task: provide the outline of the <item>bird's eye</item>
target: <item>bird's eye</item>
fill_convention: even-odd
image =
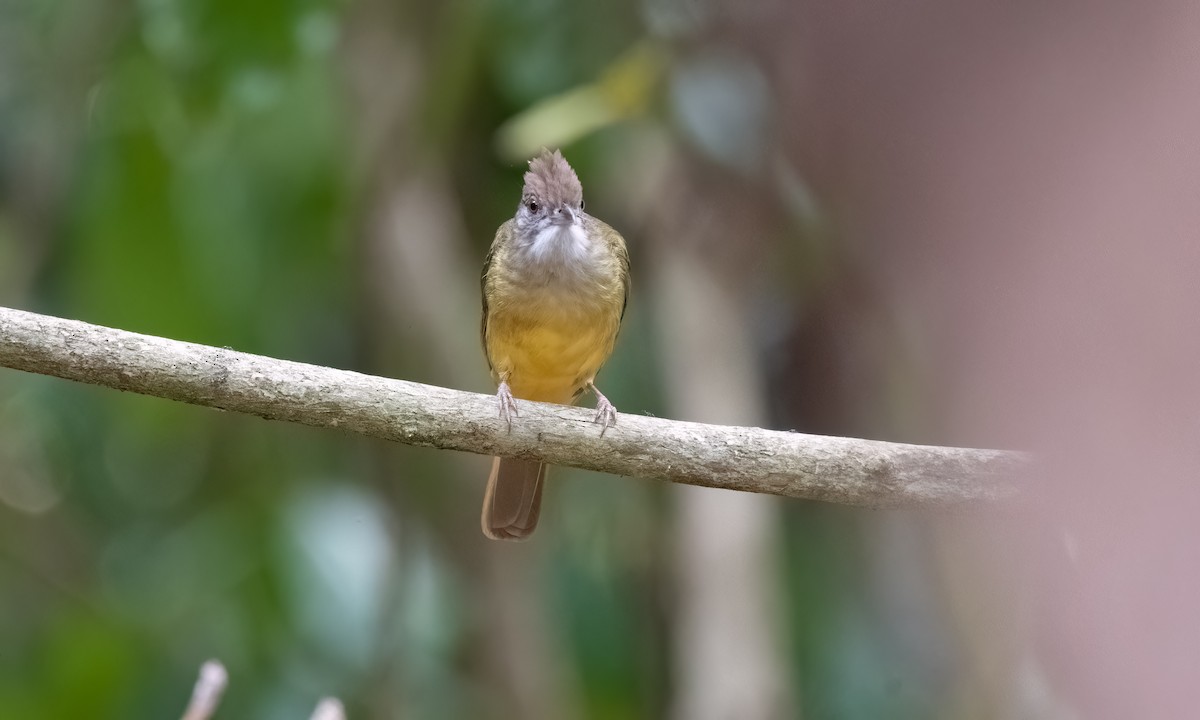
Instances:
[[[540,207],[535,201],[531,200],[527,202],[527,206],[528,210],[532,213],[536,213]]]
[[[580,209],[581,211],[585,209],[585,203],[581,198],[580,205]]]

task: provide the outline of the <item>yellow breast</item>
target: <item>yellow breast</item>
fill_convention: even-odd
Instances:
[[[546,303],[500,304],[489,313],[485,341],[486,350],[497,380],[506,378],[515,397],[546,402],[569,403],[591,381],[612,352],[620,322],[620,306],[598,304],[581,308],[558,308]]]

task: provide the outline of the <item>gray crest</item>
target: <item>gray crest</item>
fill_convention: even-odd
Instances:
[[[582,186],[575,172],[558,150],[552,151],[544,150],[539,156],[530,161],[528,170],[524,176],[524,197],[532,199],[546,207],[556,207],[562,205],[579,207],[582,201]]]

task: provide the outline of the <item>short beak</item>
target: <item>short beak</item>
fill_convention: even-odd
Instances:
[[[562,205],[554,211],[554,219],[556,223],[567,225],[574,224],[576,221],[576,216],[573,209],[567,205]]]

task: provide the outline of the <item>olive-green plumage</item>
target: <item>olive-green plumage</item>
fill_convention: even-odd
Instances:
[[[520,206],[514,218],[500,225],[486,261],[482,279],[483,310],[482,331],[484,349],[498,390],[501,415],[511,422],[517,410],[513,398],[570,404],[588,387],[597,392],[597,421],[606,427],[615,423],[615,409],[594,386],[594,378],[613,350],[629,291],[628,253],[623,239],[613,228],[583,212],[582,188],[573,170],[557,151],[546,152],[531,161]],[[536,528],[546,468],[537,462],[496,458],[485,495],[482,521],[484,533],[494,539],[524,539]]]

